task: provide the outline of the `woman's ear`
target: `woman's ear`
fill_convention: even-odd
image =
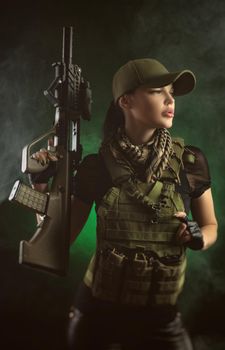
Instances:
[[[131,98],[130,98],[131,96],[127,94],[122,95],[118,100],[118,103],[121,108],[124,109],[129,109],[131,106]]]

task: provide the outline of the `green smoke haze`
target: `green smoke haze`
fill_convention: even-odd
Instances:
[[[1,12],[0,31],[0,117],[1,123],[0,146],[0,166],[1,172],[0,195],[0,260],[1,282],[0,303],[4,322],[2,343],[27,349],[65,349],[65,341],[67,314],[75,292],[95,247],[95,208],[93,207],[89,220],[71,249],[70,269],[67,277],[59,278],[18,265],[19,242],[24,239],[29,240],[35,232],[35,216],[25,209],[9,203],[7,199],[14,181],[19,178],[27,183],[26,176],[21,173],[21,152],[24,145],[50,128],[54,120],[54,111],[42,93],[50,84],[54,75],[52,63],[61,59],[62,26],[69,25],[75,26],[74,62],[80,66],[86,79],[90,81],[93,95],[92,121],[81,123],[81,139],[84,150],[84,155],[97,152],[101,139],[101,129],[105,114],[112,98],[111,81],[116,70],[130,59],[148,57],[156,58],[170,70],[191,69],[197,77],[197,86],[191,94],[176,99],[176,112],[171,135],[184,137],[186,143],[200,148],[208,159],[212,181],[212,190],[219,227],[219,237],[215,245],[206,252],[188,252],[189,262],[185,288],[179,303],[186,323],[197,350],[225,350],[224,326],[225,320],[224,236],[225,222],[224,198],[225,182],[225,137],[225,4],[222,0],[208,1],[163,0],[135,1],[80,2],[72,0],[57,4],[52,1],[33,3],[15,3],[13,9],[5,5]]]

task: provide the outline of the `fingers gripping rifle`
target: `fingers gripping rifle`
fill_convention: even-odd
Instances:
[[[77,168],[82,156],[82,147],[80,143],[80,118],[90,120],[91,108],[91,93],[89,82],[82,77],[81,68],[77,65],[72,63],[73,39],[73,27],[63,27],[63,38],[62,61],[53,64],[55,71],[55,78],[48,89],[43,92],[55,108],[55,120],[53,128],[43,135],[34,140],[28,145],[24,147],[22,154],[22,172],[29,173],[37,173],[45,170],[48,165],[43,166],[34,159],[31,158],[31,148],[44,139],[53,136],[54,142],[53,148],[57,153],[59,157],[56,173],[53,178],[50,191],[47,194],[41,193],[17,181],[16,181],[9,197],[10,200],[14,200],[32,209],[44,217],[30,241],[20,241],[19,263],[39,268],[61,275],[65,275],[68,268],[69,256],[70,226],[70,211],[72,175]]]

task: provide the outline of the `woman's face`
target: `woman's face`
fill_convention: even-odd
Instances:
[[[145,85],[138,87],[135,91],[128,95],[127,94],[128,100],[125,116],[125,118],[131,118],[135,119],[135,121],[145,125],[146,127],[155,128],[170,128],[172,125],[174,115],[175,107],[175,101],[173,97],[173,88],[172,84],[159,88],[151,88]]]

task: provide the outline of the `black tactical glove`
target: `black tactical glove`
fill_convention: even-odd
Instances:
[[[183,222],[187,225],[187,229],[189,232],[191,236],[191,240],[189,242],[185,243],[186,246],[193,250],[200,250],[203,248],[204,244],[203,236],[199,226],[197,222],[195,221],[189,220],[187,216],[183,218],[180,218],[182,222]]]

